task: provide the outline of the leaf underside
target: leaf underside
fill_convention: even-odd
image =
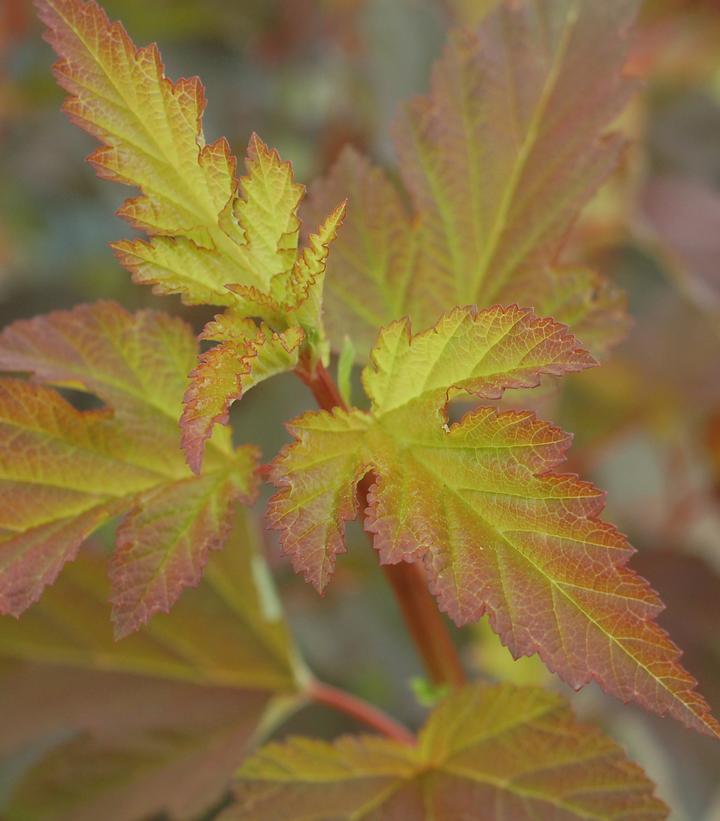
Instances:
[[[454,693],[436,709],[420,733],[416,748],[373,737],[344,737],[333,744],[297,737],[284,743],[267,745],[241,765],[235,792],[238,805],[220,817],[225,821],[341,821],[352,819],[368,821],[520,821],[534,819],[650,820],[667,818],[667,808],[653,795],[651,783],[637,766],[628,761],[620,748],[596,730],[577,723],[562,698],[535,688],[475,685]]]
[[[653,619],[663,609],[660,600],[645,581],[625,565],[633,551],[624,536],[599,517],[605,501],[600,490],[573,475],[557,473],[571,437],[529,413],[480,407],[467,413],[459,423],[448,426],[444,407],[453,396],[468,393],[483,399],[497,399],[505,389],[536,386],[542,374],[558,375],[587,367],[594,362],[562,325],[514,307],[489,309],[459,308],[443,316],[434,328],[413,337],[408,321],[395,322],[382,331],[362,378],[372,405],[369,414],[357,410],[309,413],[289,424],[297,441],[281,453],[274,465],[272,478],[279,490],[268,506],[269,523],[280,531],[283,546],[297,570],[322,591],[332,574],[337,554],[345,551],[344,523],[357,516],[356,486],[367,473],[374,475],[363,520],[383,563],[422,561],[440,608],[462,625],[488,614],[491,625],[515,656],[538,653],[550,669],[577,688],[593,680],[624,701],[636,701],[647,709],[674,716],[695,729],[715,736],[720,728],[695,688],[695,681],[678,663],[679,651]]]
[[[623,298],[600,275],[565,268],[557,262],[565,237],[578,213],[615,165],[625,142],[619,135],[605,133],[626,102],[635,84],[623,75],[629,28],[638,4],[624,0],[596,3],[574,0],[539,3],[523,0],[502,4],[475,30],[454,31],[433,72],[429,94],[409,102],[400,114],[394,132],[400,174],[412,206],[408,212],[401,195],[381,171],[350,148],[344,152],[326,179],[313,184],[306,216],[312,223],[342,194],[350,199],[348,217],[330,258],[326,304],[328,332],[336,351],[349,332],[362,356],[370,348],[379,327],[408,313],[418,327],[428,327],[441,310],[473,302],[481,307],[518,302],[565,322],[598,355],[623,336],[627,325]]]

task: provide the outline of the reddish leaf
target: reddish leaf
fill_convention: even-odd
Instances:
[[[337,553],[345,552],[343,523],[357,514],[356,485],[368,472],[374,475],[364,522],[384,563],[423,561],[439,605],[460,625],[488,613],[491,624],[516,657],[537,652],[549,668],[577,689],[593,679],[624,701],[635,700],[647,709],[674,716],[692,728],[716,736],[720,729],[702,697],[694,691],[696,682],[678,663],[679,651],[653,619],[663,606],[645,581],[625,566],[633,551],[622,534],[599,518],[605,501],[600,490],[572,475],[552,472],[563,460],[571,437],[527,412],[496,412],[493,408],[479,407],[448,428],[444,406],[458,391],[496,399],[505,388],[537,385],[542,373],[558,374],[587,367],[592,361],[563,327],[517,308],[480,311],[457,308],[427,332],[412,337],[407,322],[393,323],[381,333],[362,378],[373,405],[369,414],[354,410],[307,414],[289,425],[297,441],[278,457],[272,477],[280,489],[269,505],[269,516],[296,568],[321,590],[330,578]]]

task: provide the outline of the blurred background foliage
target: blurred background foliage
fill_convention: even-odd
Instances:
[[[645,79],[619,125],[633,138],[622,166],[581,218],[572,235],[567,255],[598,267],[626,291],[634,327],[602,367],[566,380],[561,392],[538,396],[538,406],[576,435],[569,466],[608,490],[608,517],[627,533],[639,551],[634,566],[654,583],[669,606],[663,619],[717,714],[720,708],[720,6],[717,0],[648,0],[642,12],[631,67]],[[431,66],[453,21],[474,25],[498,0],[200,0],[105,0],[110,17],[121,18],[137,43],[159,40],[170,76],[200,74],[210,101],[204,125],[209,140],[225,134],[240,156],[252,130],[293,162],[298,179],[306,183],[327,170],[347,141],[393,168],[390,126],[398,103],[426,88]],[[154,304],[199,326],[208,314],[133,285],[106,246],[130,231],[113,213],[128,192],[99,181],[83,159],[94,143],[59,112],[62,96],[50,73],[51,50],[42,42],[29,0],[2,0],[0,7],[0,319],[5,322],[99,298],[113,298],[132,308]],[[354,690],[412,723],[423,713],[415,697],[419,667],[373,555],[359,531],[352,530],[352,546],[324,600],[292,575],[270,536],[265,545],[292,627],[311,667],[322,678]],[[593,687],[573,698],[579,712],[605,726],[645,766],[680,819],[720,819],[720,757],[713,742],[609,700]],[[268,460],[288,438],[282,423],[313,403],[292,377],[282,377],[253,391],[234,411],[239,440],[260,442]],[[535,659],[515,662],[483,624],[459,634],[467,664],[481,676],[559,686]],[[328,712],[310,708],[293,719],[288,729],[330,736],[350,726]]]

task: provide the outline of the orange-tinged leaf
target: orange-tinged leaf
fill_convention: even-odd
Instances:
[[[0,811],[5,820],[54,817],[112,821],[161,815],[175,819],[195,819],[224,796],[233,773],[254,738],[293,708],[304,675],[281,614],[269,596],[267,572],[257,551],[253,528],[240,517],[225,551],[212,555],[201,585],[184,596],[170,615],[157,616],[148,626],[119,643],[113,640],[107,603],[108,591],[104,562],[96,555],[87,553],[67,569],[56,586],[19,621],[0,620],[0,686],[7,697],[0,706],[3,729],[0,754],[9,758],[32,747],[38,755],[23,759],[10,795],[0,798]]]
[[[220,817],[225,821],[327,821],[355,818],[371,821],[493,821],[497,819],[594,819],[605,821],[666,819],[667,807],[653,795],[653,786],[641,769],[628,760],[620,747],[595,729],[578,723],[562,698],[535,688],[478,685],[453,693],[435,710],[421,731],[415,748],[372,736],[343,737],[333,744],[302,738],[266,745],[241,765],[235,790],[237,804]]]
[[[183,590],[199,583],[210,551],[222,548],[227,538],[238,500],[251,501],[254,494],[252,478],[256,453],[248,448],[240,453],[239,463],[225,473],[214,473],[154,488],[139,495],[117,532],[117,548],[111,563],[110,576],[113,587],[113,617],[116,637],[120,638],[137,629],[157,611],[168,612]]]
[[[274,465],[273,480],[281,489],[269,502],[266,515],[272,527],[281,531],[282,551],[292,559],[294,568],[321,592],[326,587],[334,570],[336,554],[345,552],[344,523],[355,518],[358,511],[355,487],[367,470],[368,464],[363,458],[364,442],[369,426],[369,417],[358,411],[336,411],[331,414],[310,412],[288,424],[289,431],[300,440],[294,447],[282,453]]]
[[[299,350],[304,338],[304,332],[298,327],[289,328],[285,333],[276,333],[264,325],[258,328],[248,319],[232,328],[232,323],[225,323],[231,336],[201,356],[197,366],[190,375],[190,384],[185,394],[183,414],[181,418],[182,442],[190,466],[197,474],[200,470],[205,446],[215,425],[228,423],[231,404],[260,382],[294,367],[298,360]],[[220,318],[213,321],[212,328],[206,335],[218,336],[219,326],[224,321]]]
[[[516,301],[545,313],[546,292],[561,287],[571,301],[583,300],[609,332],[607,340],[596,334],[595,349],[601,352],[623,331],[625,320],[616,328],[617,317],[580,277],[564,277],[558,259],[567,231],[583,206],[616,163],[624,140],[605,131],[624,105],[634,85],[623,74],[629,28],[637,5],[633,0],[613,0],[599,4],[570,0],[539,4],[524,0],[500,4],[475,31],[455,31],[434,70],[429,93],[405,106],[395,130],[401,176],[410,198],[412,213],[407,213],[388,179],[351,152],[344,154],[325,182],[312,187],[311,211],[326,211],[333,196],[343,189],[349,193],[349,215],[330,262],[328,324],[336,348],[350,328],[358,348],[364,350],[375,328],[407,313],[423,328],[442,310],[457,304],[476,303],[481,307]]]
[[[343,151],[327,177],[310,185],[310,195],[303,211],[306,221],[318,221],[327,210],[327,205],[345,196],[348,200],[348,213],[329,260],[327,281],[324,298],[325,323],[335,349],[347,334],[352,338],[358,351],[364,355],[375,341],[378,328],[407,312],[407,293],[415,262],[414,257],[417,241],[410,217],[395,186],[391,184],[383,172],[352,148],[348,147]]]
[[[108,405],[97,411],[78,411],[51,387],[13,378],[0,382],[0,491],[4,502],[0,520],[0,611],[18,615],[40,596],[89,534],[110,517],[132,511],[119,530],[120,549],[114,563],[116,619],[121,634],[156,610],[168,608],[186,584],[196,584],[210,548],[222,545],[231,513],[237,499],[250,500],[254,494],[254,450],[248,447],[233,451],[226,433],[214,439],[207,475],[195,480],[183,462],[178,426],[183,390],[197,352],[191,329],[178,320],[146,310],[132,316],[118,305],[103,302],[12,324],[0,336],[0,369],[29,372],[35,381],[70,387],[96,395]],[[157,528],[160,518],[170,518],[173,512],[182,513],[187,533],[169,526]],[[142,580],[148,589],[137,588]]]
[[[321,590],[328,582],[338,553],[344,552],[344,522],[357,514],[356,487],[363,475],[374,474],[364,521],[383,562],[422,561],[439,604],[460,625],[488,614],[491,625],[515,656],[538,653],[548,667],[577,689],[593,679],[624,701],[634,700],[648,709],[673,716],[699,731],[718,735],[720,727],[695,689],[695,680],[678,664],[679,650],[653,620],[663,606],[643,579],[625,566],[633,550],[617,529],[599,519],[605,501],[600,490],[572,475],[552,472],[563,460],[571,437],[528,413],[479,407],[449,427],[444,406],[458,391],[495,399],[507,388],[537,386],[541,374],[559,374],[584,368],[593,362],[564,327],[519,308],[495,308],[480,312],[468,307],[445,314],[433,329],[412,337],[407,321],[394,323],[382,331],[362,379],[373,406],[368,414],[353,410],[307,414],[289,425],[297,441],[277,457],[272,477],[280,489],[270,504],[269,516],[295,566]]]

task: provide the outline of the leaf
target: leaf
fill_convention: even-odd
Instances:
[[[597,730],[577,723],[563,698],[536,688],[476,685],[454,693],[435,710],[420,733],[416,748],[371,736],[344,737],[333,744],[302,738],[267,745],[241,765],[235,790],[237,804],[222,815],[223,821],[340,821],[346,819],[421,821],[463,821],[473,819],[644,819],[666,819],[668,809],[653,794],[653,786],[639,767],[628,761],[620,747]]]
[[[639,551],[636,562],[639,570],[659,592],[668,609],[662,614],[661,620],[683,649],[683,660],[689,670],[701,680],[711,705],[716,709],[720,708],[720,644],[717,627],[720,622],[720,574],[712,565],[701,557],[683,549],[654,548]]]
[[[225,247],[232,241],[219,224],[219,217],[235,192],[235,161],[224,138],[207,146],[202,129],[202,116],[205,106],[204,90],[198,78],[180,79],[176,84],[168,80],[156,45],[136,49],[120,23],[111,23],[98,3],[78,0],[37,0],[38,15],[47,27],[46,39],[61,58],[55,66],[56,79],[69,95],[64,107],[72,121],[104,143],[89,159],[101,177],[141,188],[142,196],[127,202],[119,212],[135,226],[152,234],[182,235],[205,247]]]
[[[608,313],[603,298],[596,299],[586,279],[566,276],[557,261],[566,235],[578,213],[617,162],[624,139],[604,132],[624,105],[634,85],[623,75],[629,27],[637,5],[633,0],[615,0],[600,4],[569,0],[540,4],[524,0],[501,4],[476,31],[455,30],[434,70],[429,94],[406,105],[394,129],[400,172],[412,206],[408,214],[400,195],[382,173],[350,150],[343,154],[327,180],[312,187],[308,218],[315,218],[342,190],[349,193],[349,217],[330,261],[327,323],[335,349],[348,331],[360,350],[368,349],[377,327],[408,313],[421,328],[430,324],[441,310],[469,302],[484,306],[517,302],[545,313],[545,293],[561,287],[569,301],[586,303],[594,325],[608,328],[608,340],[596,335],[593,347],[601,354],[618,335],[614,304]]]
[[[205,444],[209,438],[215,424],[228,424],[230,405],[238,400],[251,388],[274,375],[287,371],[297,364],[300,347],[305,336],[299,326],[279,335],[264,325],[258,328],[246,319],[244,326],[239,326],[235,338],[227,339],[201,356],[197,366],[190,375],[190,384],[184,398],[184,407],[181,419],[182,442],[190,466],[196,473],[200,472]]]
[[[574,475],[554,473],[570,443],[570,436],[525,412],[477,408],[449,427],[444,406],[459,392],[496,400],[504,389],[537,386],[540,376],[580,370],[594,361],[560,325],[521,308],[495,308],[479,312],[472,308],[457,309],[443,316],[433,329],[412,337],[408,320],[394,323],[382,331],[362,378],[372,404],[370,414],[354,410],[305,414],[288,426],[298,441],[283,451],[274,464],[272,479],[279,488],[268,509],[269,524],[280,531],[283,548],[297,569],[321,591],[328,583],[337,554],[345,551],[343,524],[357,515],[356,486],[366,474],[374,475],[363,520],[383,563],[423,561],[439,604],[459,625],[478,620],[487,611],[491,625],[516,657],[537,652],[548,667],[577,689],[593,679],[624,701],[633,700],[661,714],[670,714],[703,733],[718,734],[720,728],[695,690],[695,682],[678,663],[679,651],[653,620],[663,606],[646,582],[625,566],[633,551],[624,536],[600,518],[604,494]]]
[[[296,260],[299,232],[299,221],[297,217],[297,209],[304,194],[304,187],[293,182],[291,163],[281,162],[277,151],[270,151],[257,136],[252,135],[246,161],[248,174],[243,181],[243,198],[234,203],[234,213],[245,233],[252,268],[266,278],[289,272]]]
[[[232,470],[198,477],[151,489],[140,496],[118,530],[116,551],[111,562],[110,576],[115,592],[112,602],[116,638],[121,638],[137,629],[157,611],[169,612],[184,588],[198,585],[210,551],[220,549],[224,546],[231,524],[236,502],[242,500],[248,501],[251,487],[248,477],[252,475],[254,456],[252,449],[246,449]]]
[[[68,568],[57,585],[19,621],[0,620],[0,657],[26,660],[1,671],[2,689],[7,696],[0,706],[3,735],[0,745],[4,756],[24,755],[23,769],[7,806],[0,805],[1,816],[9,821],[31,818],[120,821],[163,813],[174,819],[193,819],[221,799],[250,742],[295,704],[304,674],[279,610],[255,584],[266,569],[256,553],[252,528],[240,518],[227,549],[212,556],[201,585],[182,598],[169,616],[163,615],[121,643],[114,643],[109,624],[104,562],[90,552]]]
[[[196,358],[196,344],[190,329],[182,322],[148,310],[132,315],[114,303],[103,302],[12,324],[0,336],[0,369],[32,373],[34,380],[93,393],[109,406],[96,411],[78,411],[50,387],[15,379],[0,380],[0,490],[3,502],[0,518],[0,611],[17,616],[40,597],[43,588],[54,581],[64,564],[74,558],[83,540],[108,518],[128,513],[118,533],[118,551],[113,560],[115,619],[119,636],[135,628],[155,611],[168,609],[187,585],[197,584],[209,550],[222,546],[234,507],[239,500],[250,501],[254,494],[254,449],[245,447],[233,452],[227,432],[215,439],[205,476],[194,479],[183,462],[177,425],[187,373]]]
[[[311,349],[316,352],[315,358],[327,361],[329,352],[323,326],[323,294],[329,247],[336,238],[338,229],[344,220],[346,211],[346,204],[344,200],[324,221],[316,233],[311,235],[306,247],[298,257],[289,275],[287,286],[290,300],[288,306],[289,314],[305,331],[312,341]]]
[[[300,223],[296,212],[306,189],[294,181],[291,166],[253,134],[248,145],[245,177],[236,179],[236,163],[224,138],[207,146],[201,127],[205,103],[204,90],[198,78],[169,81],[155,44],[137,50],[120,23],[112,23],[94,0],[37,0],[40,17],[47,27],[46,37],[61,58],[54,69],[59,82],[70,94],[64,106],[73,121],[104,143],[90,158],[101,177],[140,187],[141,195],[125,204],[119,213],[150,236],[149,240],[124,240],[113,245],[118,258],[137,282],[151,285],[157,294],[179,294],[185,303],[226,306],[242,317],[261,317],[279,333],[293,326],[303,327],[311,358],[327,356],[320,304],[328,248],[344,215],[344,205],[333,204],[317,235],[302,250],[298,246]]]

